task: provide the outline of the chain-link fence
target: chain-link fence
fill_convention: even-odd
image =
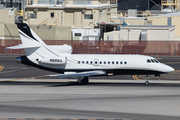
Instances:
[[[81,40],[83,41],[71,40],[48,40],[44,40],[44,42],[48,45],[60,45],[67,44],[72,46],[73,48],[73,54],[140,54],[144,55],[161,56],[180,56],[180,41],[89,41]],[[21,44],[21,41],[19,40],[0,40],[0,54],[6,54],[13,55],[17,54],[18,55],[25,54],[24,50],[23,49],[19,50],[10,50],[5,47],[7,47],[16,45]]]

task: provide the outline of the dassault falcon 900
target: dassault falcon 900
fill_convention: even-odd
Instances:
[[[152,75],[159,76],[162,74],[174,71],[173,68],[160,62],[156,59],[150,56],[138,55],[115,55],[105,54],[107,55],[101,54],[72,54],[72,47],[68,45],[46,45],[38,36],[27,24],[23,23],[17,23],[18,30],[21,38],[22,44],[7,48],[14,49],[24,49],[27,56],[16,57],[16,61],[20,62],[23,64],[27,64],[44,69],[45,69],[62,73],[56,76],[61,78],[70,77],[77,77],[79,82],[85,84],[89,82],[89,76],[97,76],[120,75]],[[146,80],[145,84],[149,84],[148,80]]]

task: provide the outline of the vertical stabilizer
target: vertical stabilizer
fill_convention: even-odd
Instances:
[[[23,23],[17,23],[17,25],[20,36],[22,42],[22,46],[39,46],[37,47],[26,47],[24,48],[26,55],[28,58],[29,59],[33,62],[37,63],[37,61],[35,60],[47,57],[58,57],[58,55],[49,49],[47,46],[39,37],[27,24]]]

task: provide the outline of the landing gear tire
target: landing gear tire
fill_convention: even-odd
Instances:
[[[143,84],[148,85],[149,84],[148,80],[149,78],[148,73],[146,76],[145,83]]]
[[[84,77],[82,78],[78,78],[78,81],[76,81],[80,84],[88,84],[89,80],[89,78],[88,77]]]
[[[146,80],[145,85],[148,85],[150,83],[147,81]]]

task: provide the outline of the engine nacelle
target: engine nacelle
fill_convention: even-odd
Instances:
[[[44,64],[49,64],[58,65],[62,65],[66,64],[66,57],[57,57],[53,58],[44,58],[37,61],[40,62]]]
[[[65,45],[48,45],[48,48],[52,51],[57,54],[63,54],[61,53],[71,54],[72,52],[72,46],[64,44]]]

